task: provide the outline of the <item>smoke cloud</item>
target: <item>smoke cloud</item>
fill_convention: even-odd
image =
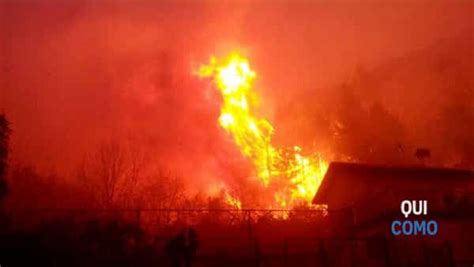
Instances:
[[[357,3],[352,1],[320,2],[266,1],[255,3],[240,1],[222,3],[185,1],[98,1],[5,1],[0,4],[2,21],[0,109],[8,116],[12,127],[11,161],[35,165],[41,173],[55,172],[73,182],[78,167],[105,142],[112,140],[130,140],[146,152],[148,161],[174,171],[194,190],[205,189],[223,179],[229,183],[246,184],[240,179],[251,174],[250,166],[240,155],[230,139],[217,124],[221,98],[210,83],[195,76],[193,72],[213,54],[222,55],[236,49],[247,55],[257,73],[256,90],[261,97],[258,113],[275,123],[275,141],[282,145],[300,144],[308,152],[320,151],[331,159],[389,163],[420,163],[412,155],[417,146],[432,149],[431,165],[472,167],[474,151],[473,48],[472,1],[412,2],[398,1]]]

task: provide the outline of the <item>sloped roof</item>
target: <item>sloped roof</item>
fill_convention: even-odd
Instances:
[[[329,167],[320,187],[313,200],[314,204],[327,204],[328,199],[328,195],[339,187],[344,185],[347,179],[356,179],[367,186],[374,186],[381,183],[388,183],[388,181],[399,180],[404,182],[411,181],[418,181],[424,183],[427,179],[431,183],[439,183],[447,187],[455,181],[474,181],[474,172],[470,170],[443,168],[435,168],[420,166],[400,166],[378,165],[353,163],[339,162],[332,162]],[[421,183],[413,183],[414,186]]]

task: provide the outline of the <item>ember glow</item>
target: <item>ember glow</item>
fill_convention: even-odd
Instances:
[[[316,153],[309,155],[303,155],[301,147],[295,146],[290,149],[277,148],[272,143],[274,128],[268,120],[256,117],[253,113],[259,99],[252,90],[253,81],[256,77],[255,71],[251,69],[248,59],[235,52],[222,59],[211,57],[209,64],[201,66],[198,73],[200,77],[208,77],[212,79],[222,96],[223,101],[218,121],[221,127],[230,134],[243,155],[252,162],[257,178],[267,189],[272,191],[274,202],[269,204],[268,208],[291,209],[297,206],[311,206],[311,201],[317,191],[327,169],[328,165],[327,161],[321,158],[320,154]],[[241,207],[240,201],[228,195],[227,198],[232,206]]]

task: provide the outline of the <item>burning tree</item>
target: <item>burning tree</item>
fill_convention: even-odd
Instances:
[[[233,53],[223,59],[212,57],[209,64],[201,67],[198,74],[201,77],[211,77],[222,96],[223,103],[218,121],[221,127],[227,132],[231,134],[235,143],[239,148],[242,154],[250,160],[255,168],[257,176],[262,185],[271,191],[273,200],[269,207],[276,208],[290,209],[302,203],[309,205],[319,186],[327,168],[327,162],[321,158],[319,154],[303,155],[301,147],[295,146],[291,149],[279,149],[272,144],[272,138],[274,130],[270,122],[263,118],[256,117],[253,113],[258,98],[252,90],[252,85],[257,73],[250,68],[249,61],[237,53]]]

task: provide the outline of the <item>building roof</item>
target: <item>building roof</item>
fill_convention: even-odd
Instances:
[[[356,184],[359,186],[366,187],[402,185],[408,183],[407,190],[416,190],[417,187],[424,187],[429,180],[430,185],[437,184],[444,187],[449,188],[453,185],[466,182],[474,182],[474,172],[470,170],[443,168],[435,168],[420,166],[400,166],[378,165],[339,162],[332,162],[329,167],[320,187],[313,200],[314,204],[329,204],[329,196],[342,187],[347,187],[349,183],[352,186]],[[345,197],[347,198],[354,197],[347,194],[341,194],[337,197]]]

